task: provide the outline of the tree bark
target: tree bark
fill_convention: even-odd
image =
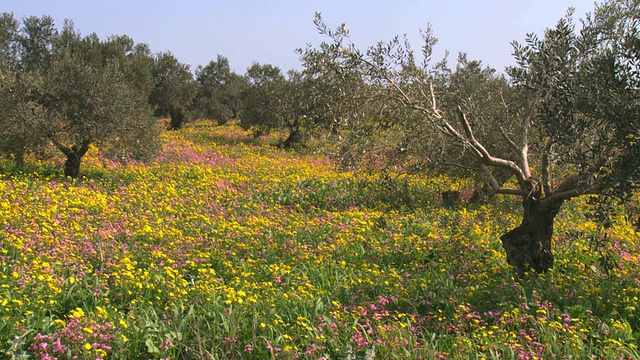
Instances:
[[[288,149],[294,146],[301,144],[302,140],[302,134],[301,134],[299,129],[294,129],[294,130],[290,132],[289,136],[287,138],[284,142],[284,147]]]
[[[302,142],[302,133],[300,130],[300,123],[299,119],[295,119],[293,122],[289,123],[289,135],[283,144],[286,149],[290,148],[294,146],[300,145]]]
[[[70,177],[75,179],[79,178],[80,174],[81,157],[77,153],[73,152],[68,154],[64,166],[64,173],[65,177]]]
[[[91,143],[89,140],[84,140],[80,146],[74,145],[70,147],[61,144],[53,139],[54,144],[65,154],[67,158],[64,165],[64,173],[65,177],[70,177],[76,179],[80,177],[80,167],[82,158],[87,152]]]
[[[170,130],[179,130],[182,126],[184,122],[184,115],[181,110],[177,109],[174,109],[170,111]]]
[[[559,201],[549,206],[543,206],[540,201],[534,196],[530,194],[523,201],[524,214],[521,225],[508,232],[501,237],[503,247],[507,256],[507,262],[514,267],[520,276],[529,271],[533,270],[538,273],[543,273],[553,267],[554,260],[551,243],[553,232],[554,219],[561,207],[563,201]]]
[[[461,203],[461,193],[458,191],[443,191],[441,194],[443,202],[442,205],[447,208],[451,208]]]
[[[24,168],[25,162],[25,150],[23,149],[18,149],[14,154],[14,162],[17,168]]]

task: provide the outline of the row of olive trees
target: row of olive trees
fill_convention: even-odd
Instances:
[[[216,61],[211,61],[206,67],[198,67],[196,74],[197,91],[193,103],[194,116],[218,120],[221,125],[232,119],[240,119],[240,125],[246,129],[251,128],[257,137],[275,130],[283,130],[289,132],[283,146],[290,147],[300,144],[318,129],[327,129],[337,131],[337,120],[332,109],[339,99],[335,96],[341,91],[335,86],[337,82],[331,82],[324,78],[319,78],[308,72],[288,71],[285,75],[279,68],[269,64],[253,63],[242,76],[231,71],[228,59],[219,55]]]
[[[373,159],[407,169],[450,168],[458,173],[485,178],[496,193],[517,196],[523,201],[523,223],[501,237],[508,262],[522,272],[532,270],[543,272],[553,266],[552,239],[554,219],[564,202],[579,196],[597,195],[602,201],[626,200],[640,183],[640,0],[609,0],[600,5],[576,27],[570,12],[541,37],[529,34],[525,44],[513,43],[517,65],[507,69],[509,79],[461,55],[455,68],[450,68],[445,60],[433,63],[431,56],[436,40],[429,29],[423,33],[422,62],[418,62],[406,39],[398,38],[372,46],[363,52],[351,40],[344,24],[335,29],[328,28],[318,13],[314,23],[331,41],[301,51],[305,71],[315,74],[314,79],[336,79],[342,96],[331,108],[335,112],[330,116],[345,125],[343,159],[350,161]]]
[[[136,44],[128,36],[114,36],[102,41],[94,34],[83,36],[75,30],[71,21],[66,21],[62,29],[58,31],[51,17],[28,17],[21,23],[11,14],[5,13],[0,16],[0,101],[3,110],[0,114],[0,151],[14,160],[17,165],[22,165],[26,154],[43,151],[49,146],[56,147],[66,158],[64,169],[65,176],[79,177],[81,160],[92,144],[98,144],[116,158],[145,158],[158,147],[157,135],[158,131],[153,115],[154,107],[159,114],[168,113],[177,117],[182,115],[187,103],[190,74],[187,67],[181,64],[168,52],[153,56],[146,44]],[[180,89],[177,84],[187,84]]]
[[[325,115],[332,112],[323,109],[333,89],[306,74],[291,71],[286,77],[280,69],[271,65],[254,63],[243,76],[231,71],[228,59],[220,55],[204,67],[199,66],[192,75],[189,65],[181,63],[170,51],[152,54],[147,44],[137,44],[127,36],[113,36],[101,41],[95,34],[82,37],[68,20],[59,32],[51,17],[29,17],[20,22],[12,14],[4,13],[0,17],[0,100],[3,111],[0,115],[0,151],[21,167],[27,153],[45,153],[50,146],[57,149],[66,157],[65,176],[79,177],[81,160],[92,144],[100,145],[108,153],[120,159],[148,157],[158,146],[158,129],[153,117],[170,117],[169,129],[178,130],[191,116],[217,120],[220,125],[234,118],[240,118],[243,128],[253,128],[255,134],[260,135],[276,129],[287,129],[290,134],[284,145],[291,146],[302,141],[309,131],[327,124]]]
[[[157,146],[157,130],[153,117],[170,116],[169,129],[178,130],[190,116],[214,119],[223,124],[230,119],[241,118],[243,128],[253,127],[257,136],[275,129],[288,129],[291,134],[284,144],[291,145],[302,140],[304,132],[322,122],[317,115],[319,100],[325,95],[317,91],[301,73],[290,72],[286,78],[278,67],[254,63],[243,76],[234,73],[225,57],[221,56],[204,67],[199,66],[192,75],[188,65],[182,63],[170,52],[152,54],[147,44],[136,44],[127,36],[113,36],[103,41],[94,34],[82,37],[68,20],[59,32],[51,17],[28,17],[21,23],[11,14],[5,13],[0,16],[0,100],[4,110],[0,115],[0,151],[21,165],[27,153],[39,153],[52,145],[66,156],[65,175],[79,177],[81,160],[93,143],[98,144],[120,158],[142,158],[152,153]]]
[[[228,60],[221,56],[206,66],[197,68],[195,80],[189,68],[169,52],[152,54],[147,44],[136,44],[127,36],[113,36],[103,41],[94,34],[82,37],[68,20],[59,31],[50,17],[29,17],[20,22],[11,14],[5,13],[0,16],[0,104],[3,110],[0,114],[0,152],[14,161],[18,167],[24,164],[26,154],[45,154],[51,146],[66,156],[64,175],[75,178],[79,177],[82,158],[93,144],[100,145],[107,153],[118,159],[149,157],[158,147],[158,128],[154,117],[170,117],[170,129],[178,130],[190,115],[217,119],[221,123],[240,116],[241,108],[248,114],[243,122],[246,127],[255,126],[263,132],[282,126],[273,120],[276,112],[267,107],[262,117],[260,98],[269,99],[272,87],[279,90],[278,98],[284,99],[280,85],[285,83],[279,69],[268,65],[253,64],[245,77],[231,72]],[[278,113],[278,119],[286,119]]]

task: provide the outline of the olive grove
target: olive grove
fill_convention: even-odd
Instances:
[[[496,193],[520,197],[523,206],[522,223],[501,237],[508,263],[522,273],[530,270],[544,272],[553,266],[552,239],[554,219],[565,202],[577,196],[597,196],[600,202],[627,199],[640,183],[640,107],[638,14],[640,7],[637,0],[611,1],[600,5],[577,26],[573,21],[571,11],[540,37],[529,33],[524,44],[514,43],[516,66],[507,69],[508,79],[462,54],[455,69],[451,69],[445,60],[433,63],[432,54],[436,40],[430,28],[423,32],[422,57],[420,62],[405,38],[397,37],[388,42],[381,42],[362,51],[351,41],[345,24],[331,30],[316,13],[315,26],[331,40],[317,48],[309,47],[302,52],[302,60],[306,69],[344,79],[360,78],[362,83],[355,88],[352,80],[340,82],[343,90],[357,106],[343,107],[340,117],[348,123],[345,155],[357,148],[357,157],[383,156],[384,161],[422,169],[429,166],[452,167],[464,174],[478,174],[488,181]]]

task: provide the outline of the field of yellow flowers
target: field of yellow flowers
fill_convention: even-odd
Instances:
[[[197,121],[178,132],[165,132],[163,150],[151,163],[112,163],[92,148],[83,165],[84,179],[70,183],[55,171],[55,164],[30,163],[35,172],[15,172],[5,163],[0,188],[0,358],[15,359],[359,359],[363,358],[430,359],[639,359],[640,235],[621,217],[606,232],[584,217],[584,204],[575,200],[559,215],[555,230],[556,268],[547,274],[514,279],[501,249],[499,236],[518,223],[519,206],[513,199],[499,199],[489,206],[464,204],[449,210],[439,205],[438,194],[444,190],[466,190],[471,184],[443,177],[413,178],[340,172],[323,156],[294,154],[255,140],[232,124],[220,127]]]

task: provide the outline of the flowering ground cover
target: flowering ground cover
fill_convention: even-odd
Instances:
[[[263,358],[354,359],[358,358],[467,359],[639,359],[640,236],[620,215],[614,227],[604,230],[584,217],[584,202],[572,201],[558,217],[555,232],[556,266],[552,272],[516,279],[506,264],[498,237],[519,222],[519,204],[505,198],[487,206],[465,204],[450,210],[439,205],[438,194],[444,190],[464,190],[472,184],[443,177],[405,178],[337,171],[323,156],[295,154],[254,140],[233,125],[217,127],[199,121],[178,132],[165,132],[163,150],[151,164],[116,164],[101,157],[93,148],[83,166],[86,177],[72,184],[49,169],[47,164],[30,164],[38,173],[6,171],[0,185],[0,358],[29,359],[204,359]]]

